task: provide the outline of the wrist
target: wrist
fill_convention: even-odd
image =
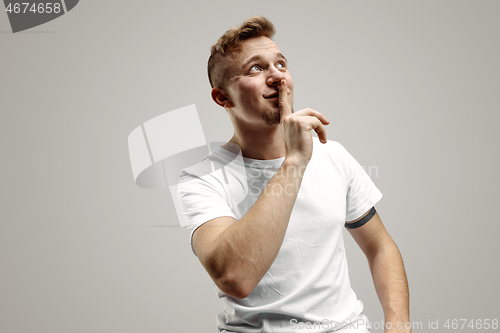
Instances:
[[[281,168],[278,172],[279,175],[286,177],[290,179],[293,179],[301,181],[307,167],[307,162],[300,159],[296,157],[286,157],[282,164]]]
[[[295,155],[290,155],[292,156],[286,156],[283,162],[282,167],[293,168],[298,168],[305,169],[309,161],[304,159],[299,156]]]
[[[410,333],[412,332],[411,327],[412,326],[410,320],[406,317],[407,318],[395,317],[390,317],[392,318],[387,318],[383,321],[385,322],[384,331],[386,333]]]

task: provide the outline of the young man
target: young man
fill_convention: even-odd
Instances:
[[[181,171],[178,193],[183,213],[188,221],[193,250],[216,285],[217,292],[224,304],[224,312],[217,316],[217,324],[220,332],[330,332],[335,331],[368,332],[368,322],[361,303],[350,286],[341,228],[346,227],[367,257],[377,292],[384,310],[385,320],[391,332],[410,332],[403,327],[409,320],[409,299],[407,281],[399,250],[385,229],[373,206],[381,199],[382,195],[358,163],[340,143],[327,140],[325,126],[330,122],[320,113],[309,108],[293,112],[293,81],[285,58],[271,38],[275,32],[272,23],[262,17],[251,17],[241,25],[228,31],[213,45],[208,65],[213,100],[227,111],[234,127],[234,135],[229,142],[215,150],[196,165]],[[311,136],[312,129],[318,134],[319,140]]]

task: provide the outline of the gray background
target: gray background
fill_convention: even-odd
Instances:
[[[209,278],[190,249],[187,230],[176,227],[176,214],[168,191],[145,190],[134,185],[126,141],[130,132],[143,122],[165,112],[196,103],[208,141],[226,141],[232,136],[231,124],[224,110],[211,101],[206,69],[210,46],[223,32],[252,15],[265,14],[277,27],[275,41],[288,58],[295,85],[295,109],[314,108],[329,117],[328,139],[341,142],[364,167],[375,166],[370,175],[385,196],[376,208],[404,256],[411,292],[411,320],[425,324],[438,319],[441,329],[446,319],[499,319],[498,216],[498,129],[500,105],[499,1],[208,1],[85,1],[58,19],[22,33],[12,35],[5,11],[0,13],[0,144],[2,149],[0,231],[0,332],[215,332],[215,315],[223,310]],[[363,254],[346,231],[347,250],[353,287],[371,321],[381,321],[383,316]]]

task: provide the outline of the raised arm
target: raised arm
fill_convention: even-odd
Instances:
[[[286,149],[285,159],[281,167],[267,185],[256,202],[240,220],[228,217],[220,217],[205,223],[196,230],[193,235],[193,247],[200,261],[218,287],[225,293],[233,297],[244,298],[250,294],[269,269],[277,256],[283,241],[293,207],[299,191],[305,169],[311,157],[313,144],[311,130],[315,130],[322,142],[326,143],[326,134],[323,124],[329,124],[328,120],[318,112],[310,109],[305,109],[292,114],[290,104],[287,97],[287,86],[283,79],[280,87],[279,96],[281,123]],[[272,191],[278,187],[282,191]]]

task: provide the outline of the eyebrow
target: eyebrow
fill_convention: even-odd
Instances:
[[[257,60],[263,59],[261,55],[255,55],[253,56],[244,62],[244,64],[242,67],[243,69],[247,67],[249,63],[251,63]],[[286,58],[281,52],[277,52],[275,55],[275,57],[281,58],[288,62]]]

